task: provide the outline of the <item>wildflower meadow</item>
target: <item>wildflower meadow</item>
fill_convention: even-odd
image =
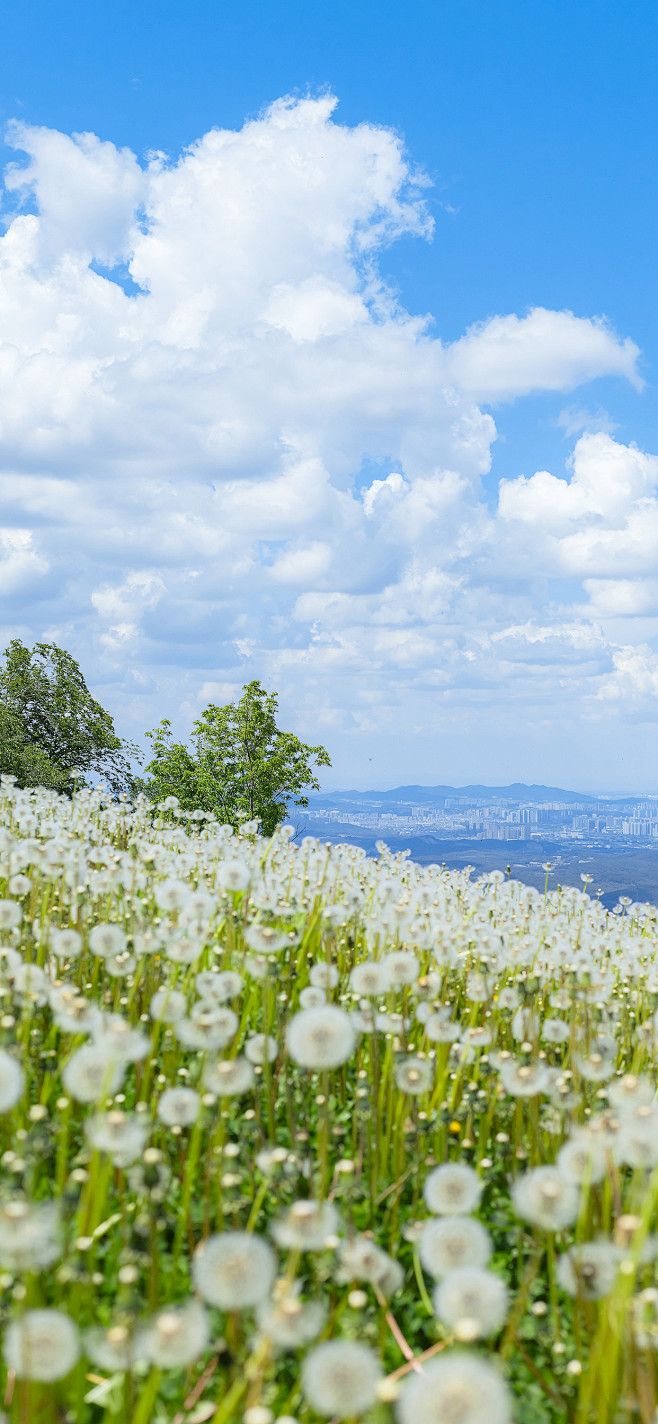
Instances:
[[[381,845],[376,861],[354,846],[295,839],[291,826],[263,838],[252,820],[235,832],[206,811],[182,811],[174,796],[157,804],[102,790],[21,790],[6,776],[0,790],[0,1411],[19,1424],[286,1424],[366,1420],[373,1424],[654,1424],[658,1399],[658,1101],[658,909],[625,901],[610,914],[584,887],[537,891],[494,873],[482,877],[414,863]]]

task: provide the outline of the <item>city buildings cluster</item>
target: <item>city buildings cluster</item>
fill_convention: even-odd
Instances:
[[[375,801],[350,804],[347,798],[339,805],[313,804],[309,811],[313,821],[351,826],[363,831],[412,835],[439,834],[445,838],[466,838],[483,840],[580,839],[593,836],[611,840],[626,838],[658,839],[658,796],[635,801],[601,798],[584,801],[548,801],[540,804],[494,800],[489,803],[469,798],[447,797],[433,805],[396,803],[395,810]]]

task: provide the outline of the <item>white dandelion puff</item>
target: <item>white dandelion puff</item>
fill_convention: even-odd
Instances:
[[[104,959],[122,953],[126,946],[126,935],[119,925],[109,923],[95,925],[89,933],[89,947],[92,953],[98,957]]]
[[[206,1065],[203,1074],[203,1083],[208,1090],[220,1097],[239,1095],[248,1091],[252,1088],[255,1080],[253,1067],[247,1059],[242,1057],[232,1059],[220,1060]]]
[[[164,945],[164,952],[167,959],[173,963],[188,965],[194,964],[201,954],[204,947],[204,939],[198,936],[178,932],[169,934],[166,938]]]
[[[225,1006],[206,1001],[200,1001],[192,1007],[188,1018],[182,1019],[176,1023],[175,1030],[178,1041],[188,1047],[214,1051],[225,1048],[238,1031],[239,1021],[234,1011]]]
[[[433,1013],[427,1020],[424,1027],[427,1038],[432,1042],[447,1043],[453,1043],[460,1039],[461,1035],[460,1025],[454,1021],[447,1019],[440,1013]]]
[[[190,887],[180,880],[170,878],[156,885],[154,893],[156,902],[159,908],[169,913],[181,910],[185,907],[190,897],[191,892]]]
[[[201,1104],[200,1096],[194,1089],[183,1087],[174,1087],[165,1091],[160,1098],[157,1107],[157,1114],[161,1121],[168,1125],[190,1126],[196,1121],[199,1115]]]
[[[297,1289],[289,1289],[279,1298],[273,1299],[256,1307],[256,1317],[259,1328],[274,1344],[278,1349],[295,1350],[308,1343],[320,1333],[326,1318],[326,1308],[320,1300],[303,1301],[298,1298]]]
[[[540,1024],[536,1009],[532,1004],[518,1008],[511,1019],[511,1032],[516,1041],[520,1043],[536,1041],[540,1032]]]
[[[124,1076],[125,1064],[109,1058],[105,1048],[95,1044],[84,1046],[74,1052],[62,1071],[62,1081],[65,1091],[77,1101],[85,1103],[95,1102],[118,1091]]]
[[[0,930],[12,929],[16,928],[21,924],[22,918],[22,911],[21,907],[11,900],[4,899],[0,901]]]
[[[586,1182],[594,1184],[600,1182],[606,1174],[607,1163],[604,1145],[597,1136],[585,1129],[577,1132],[561,1147],[557,1157],[557,1166],[564,1176],[579,1184]]]
[[[326,993],[324,989],[318,986],[309,985],[300,991],[299,1000],[300,1005],[303,1009],[319,1007],[326,1003]]]
[[[464,1266],[483,1268],[490,1259],[492,1248],[490,1237],[484,1226],[476,1219],[466,1216],[448,1216],[436,1219],[431,1219],[423,1224],[418,1243],[419,1256],[424,1269],[437,1280],[450,1272]]]
[[[577,1184],[564,1175],[558,1167],[549,1165],[534,1168],[517,1179],[512,1190],[512,1199],[515,1211],[521,1218],[548,1231],[560,1230],[574,1222],[578,1214],[579,1192]]]
[[[434,1078],[434,1066],[431,1061],[410,1056],[397,1064],[395,1070],[395,1081],[398,1088],[404,1093],[414,1096],[419,1096],[429,1091],[432,1086]]]
[[[145,1355],[156,1367],[179,1369],[190,1365],[202,1355],[208,1346],[210,1335],[210,1323],[208,1315],[203,1306],[193,1298],[183,1304],[165,1308],[156,1315],[145,1330],[143,1346]]]
[[[295,1063],[310,1069],[331,1069],[339,1066],[349,1059],[355,1047],[356,1037],[352,1021],[347,1013],[332,1004],[312,1009],[304,1009],[293,1016],[289,1024],[287,1038],[289,1054]]]
[[[178,990],[170,988],[163,988],[156,991],[150,1000],[149,1012],[152,1019],[157,1022],[162,1022],[166,1024],[176,1024],[185,1016],[187,1009],[187,1000],[185,994]]]
[[[473,1169],[465,1164],[457,1163],[445,1163],[431,1171],[424,1183],[423,1194],[428,1209],[436,1215],[467,1215],[477,1209],[484,1185]]]
[[[363,1235],[357,1235],[340,1243],[338,1254],[340,1265],[340,1280],[345,1281],[360,1280],[377,1284],[386,1270],[388,1259],[387,1254],[371,1239]]]
[[[250,885],[251,879],[249,868],[243,861],[235,860],[229,860],[219,865],[217,873],[217,881],[220,887],[232,893],[244,892]]]
[[[192,1276],[196,1289],[205,1301],[223,1310],[240,1310],[259,1304],[270,1295],[276,1272],[276,1259],[271,1247],[261,1237],[245,1232],[227,1232],[212,1236],[197,1247],[192,1262]]]
[[[286,933],[258,923],[254,923],[245,928],[244,937],[251,950],[260,955],[273,955],[281,953],[290,943]]]
[[[459,1332],[460,1325],[468,1323],[468,1339],[485,1338],[498,1333],[506,1319],[508,1304],[508,1292],[504,1281],[498,1276],[477,1266],[464,1266],[448,1272],[435,1289],[433,1297],[434,1308],[438,1318],[448,1329]]]
[[[95,1326],[86,1331],[83,1338],[85,1350],[92,1362],[101,1368],[114,1372],[124,1371],[133,1368],[138,1361],[146,1358],[144,1344],[144,1331],[132,1332],[125,1324],[116,1324],[106,1328]]]
[[[252,1064],[261,1065],[274,1062],[278,1054],[278,1045],[276,1040],[273,1036],[260,1033],[254,1035],[247,1040],[244,1046],[245,1055]]]
[[[614,1287],[621,1255],[620,1250],[607,1240],[584,1243],[574,1246],[559,1258],[557,1273],[559,1284],[571,1296],[581,1296],[586,1300],[598,1299],[610,1294]]]
[[[46,972],[34,963],[21,963],[11,974],[14,991],[33,1005],[42,1006],[47,1003],[50,986],[50,980]]]
[[[227,970],[223,971],[203,970],[196,975],[195,984],[197,992],[201,998],[218,1004],[222,1004],[240,994],[242,987],[242,978],[236,971]]]
[[[114,1109],[106,1113],[97,1114],[85,1123],[85,1133],[92,1148],[108,1154],[113,1164],[122,1168],[133,1162],[141,1155],[148,1137],[148,1129],[138,1117],[129,1115],[118,1109]]]
[[[272,1235],[277,1244],[286,1249],[294,1249],[310,1251],[321,1251],[325,1249],[327,1240],[335,1235],[339,1228],[339,1215],[333,1204],[309,1199],[302,1199],[293,1203],[283,1216],[273,1222],[271,1228]]]
[[[624,1163],[634,1168],[648,1169],[658,1165],[658,1109],[650,1105],[638,1107],[633,1114],[622,1116],[620,1128],[613,1145],[613,1156],[616,1163]]]
[[[27,1310],[20,1319],[11,1322],[5,1332],[3,1351],[8,1368],[14,1370],[18,1377],[46,1383],[64,1378],[78,1361],[80,1351],[78,1330],[73,1321],[61,1311],[50,1309]]]
[[[61,1254],[62,1248],[59,1238],[60,1216],[58,1204],[52,1200],[30,1203],[22,1198],[13,1198],[4,1202],[0,1208],[0,1263],[5,1268],[16,1272],[40,1270],[53,1263]]]
[[[331,1340],[314,1347],[304,1359],[301,1378],[303,1394],[313,1410],[324,1417],[342,1419],[363,1414],[372,1407],[376,1400],[376,1390],[383,1373],[379,1360],[372,1350],[356,1342],[345,1340]]]
[[[79,957],[84,948],[82,936],[74,928],[54,929],[50,931],[49,944],[51,951],[58,959],[73,959]]]
[[[549,1072],[545,1065],[541,1063],[528,1064],[520,1063],[512,1058],[503,1062],[500,1067],[500,1074],[502,1085],[510,1095],[523,1098],[536,1096],[548,1091],[550,1084]]]
[[[8,1053],[0,1048],[0,1112],[10,1111],[21,1099],[24,1089],[24,1075],[20,1064]]]
[[[339,974],[336,966],[326,962],[317,962],[310,967],[309,978],[311,986],[322,989],[326,992],[336,987],[339,981]]]
[[[119,1014],[110,1014],[103,1018],[102,1022],[93,1029],[94,1045],[104,1051],[109,1059],[128,1063],[141,1061],[149,1054],[150,1042],[146,1035],[132,1025]]]
[[[388,980],[390,987],[402,987],[413,984],[418,978],[420,971],[420,965],[416,956],[409,951],[399,950],[384,956],[381,963]]]
[[[545,1042],[556,1044],[569,1041],[570,1033],[569,1025],[563,1021],[557,1018],[550,1018],[543,1021],[541,1032],[541,1036]]]
[[[461,1040],[466,1050],[480,1050],[489,1046],[492,1041],[492,1035],[490,1029],[484,1025],[472,1025],[465,1028],[461,1035]],[[470,1056],[467,1061],[471,1061]]]
[[[510,1424],[512,1406],[508,1389],[495,1367],[482,1358],[470,1353],[456,1351],[423,1365],[424,1374],[409,1374],[395,1406],[398,1424]]]
[[[378,997],[385,993],[389,986],[389,979],[385,965],[378,961],[366,961],[359,964],[352,969],[350,977],[350,985],[355,992],[366,997]]]
[[[617,1060],[617,1045],[615,1039],[607,1035],[601,1035],[590,1044],[588,1053],[576,1053],[573,1058],[582,1077],[591,1082],[605,1082],[614,1076]]]
[[[655,1096],[654,1086],[647,1077],[626,1074],[611,1084],[608,1090],[608,1099],[612,1106],[621,1114],[634,1113],[637,1108],[648,1106],[654,1102]]]

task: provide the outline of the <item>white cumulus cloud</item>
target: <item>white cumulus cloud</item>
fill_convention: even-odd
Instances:
[[[339,123],[332,97],[281,100],[238,130],[211,130],[175,159],[157,153],[144,161],[94,134],[70,135],[14,123],[9,135],[18,155],[6,174],[5,230],[0,242],[0,571],[6,635],[55,636],[75,652],[133,735],[166,713],[183,724],[206,697],[259,675],[279,690],[289,719],[303,735],[327,726],[342,777],[360,775],[366,741],[375,753],[377,779],[425,774],[414,736],[430,749],[437,776],[451,772],[440,756],[461,756],[465,774],[476,773],[469,748],[507,745],[512,725],[531,739],[549,707],[556,726],[579,706],[595,725],[603,704],[618,718],[633,673],[631,624],[640,622],[643,705],[650,705],[658,523],[657,458],[614,440],[609,417],[577,439],[568,469],[505,481],[493,512],[481,491],[497,433],[490,407],[534,391],[565,392],[601,376],[619,376],[640,387],[637,347],[600,318],[542,309],[490,316],[452,343],[443,343],[429,316],[410,314],[381,274],[381,253],[400,237],[432,238],[424,180],[392,129]],[[581,411],[567,423],[574,435],[582,428]]]

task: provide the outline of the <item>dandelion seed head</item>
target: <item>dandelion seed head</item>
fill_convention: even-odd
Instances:
[[[329,1202],[320,1202],[310,1199],[301,1199],[293,1203],[284,1215],[273,1221],[271,1229],[272,1235],[276,1243],[283,1248],[313,1251],[321,1251],[325,1249],[327,1240],[338,1232],[340,1221],[337,1209]]]
[[[317,1008],[304,1009],[293,1016],[288,1027],[288,1050],[291,1058],[302,1067],[313,1069],[329,1069],[337,1067],[348,1060],[354,1050],[356,1039],[355,1032],[349,1015],[334,1005],[325,1005]]]
[[[73,959],[79,957],[84,947],[82,936],[75,929],[69,928],[51,930],[49,944],[54,955],[59,959]]]
[[[236,859],[222,862],[217,869],[217,882],[222,888],[231,893],[237,893],[245,891],[249,886],[251,879],[249,868],[245,862]]]
[[[169,988],[163,988],[156,991],[151,1000],[149,1008],[150,1015],[154,1021],[169,1024],[176,1024],[185,1016],[187,1009],[187,1000],[185,994],[180,991]]]
[[[60,1219],[59,1204],[54,1201],[29,1202],[23,1198],[10,1198],[0,1206],[0,1265],[15,1272],[36,1271],[47,1267],[60,1257],[62,1249],[59,1237]]]
[[[558,1167],[548,1165],[535,1168],[518,1178],[512,1188],[512,1199],[515,1211],[521,1218],[548,1231],[559,1230],[572,1224],[578,1213],[579,1193],[576,1183],[564,1175]]]
[[[103,959],[120,954],[126,947],[126,934],[118,925],[109,923],[107,924],[99,924],[93,927],[89,935],[89,947],[92,953],[98,957]]]
[[[290,944],[286,934],[272,927],[258,923],[253,923],[245,928],[244,937],[251,950],[260,955],[274,955],[279,954]]]
[[[203,1074],[203,1083],[208,1090],[220,1097],[225,1097],[243,1094],[251,1089],[254,1083],[254,1073],[252,1065],[246,1058],[238,1057],[233,1059],[221,1060],[206,1064]]]
[[[80,1351],[78,1330],[73,1321],[61,1311],[52,1309],[27,1310],[22,1317],[11,1322],[5,1332],[3,1351],[6,1364],[20,1378],[48,1383],[64,1378],[76,1364]]]
[[[427,1221],[423,1225],[418,1242],[419,1257],[424,1268],[436,1279],[460,1267],[466,1266],[483,1268],[490,1258],[492,1249],[490,1237],[482,1223],[470,1217],[453,1215]]]
[[[338,970],[335,965],[324,962],[319,962],[312,965],[309,972],[309,979],[311,986],[322,989],[327,992],[336,987],[339,981],[339,975]]]
[[[210,1335],[210,1322],[207,1312],[198,1301],[191,1299],[184,1304],[167,1308],[156,1315],[145,1331],[144,1354],[156,1366],[163,1369],[179,1369],[190,1365],[202,1355],[208,1346]]]
[[[606,1240],[583,1243],[572,1247],[558,1259],[557,1277],[562,1289],[572,1296],[581,1296],[586,1300],[598,1299],[610,1294],[614,1287],[620,1261],[621,1253],[618,1247]]]
[[[242,986],[241,976],[236,972],[231,970],[219,971],[203,970],[196,975],[195,984],[197,992],[201,998],[215,1003],[222,1004],[240,994]]]
[[[289,1290],[282,1298],[263,1303],[256,1308],[256,1316],[259,1329],[280,1349],[293,1350],[298,1349],[317,1337],[323,1327],[326,1317],[326,1309],[323,1302],[317,1300],[309,1301],[301,1301],[296,1292]]]
[[[11,900],[4,899],[0,901],[0,930],[4,930],[17,928],[21,924],[22,918],[22,911],[21,907]]]
[[[324,989],[318,986],[309,985],[300,991],[299,1000],[301,1008],[316,1008],[326,1003],[326,993]]]
[[[404,1093],[414,1096],[419,1096],[429,1091],[433,1083],[434,1077],[434,1068],[432,1063],[428,1060],[410,1056],[396,1064],[395,1073],[395,1080],[398,1088]]]
[[[167,1125],[190,1126],[196,1121],[199,1115],[201,1104],[200,1096],[194,1089],[182,1087],[175,1087],[165,1091],[160,1098],[157,1107],[157,1116]]]
[[[85,1123],[85,1133],[92,1148],[107,1153],[115,1166],[124,1167],[135,1161],[141,1154],[148,1136],[148,1129],[138,1117],[127,1114],[120,1110],[114,1109],[106,1113],[97,1114]]]
[[[420,971],[420,964],[416,956],[408,951],[401,950],[385,955],[381,963],[388,980],[390,987],[402,987],[413,984],[418,978]]]
[[[209,1237],[195,1250],[192,1265],[192,1276],[195,1287],[206,1302],[223,1310],[240,1310],[257,1305],[270,1295],[276,1272],[276,1259],[271,1247],[261,1237],[245,1232],[226,1232]]]
[[[403,1383],[396,1406],[397,1424],[511,1424],[511,1400],[507,1387],[495,1367],[483,1359],[469,1352],[454,1351],[426,1364],[422,1375],[410,1374]]]
[[[179,911],[185,907],[190,897],[190,887],[180,880],[171,878],[165,880],[156,886],[154,891],[156,903],[160,909],[170,912]]]
[[[125,1066],[123,1062],[109,1058],[105,1047],[94,1044],[81,1047],[73,1053],[62,1071],[62,1083],[67,1094],[78,1102],[89,1103],[96,1102],[118,1091],[124,1076]]]
[[[301,1380],[303,1394],[313,1410],[325,1418],[335,1417],[342,1419],[363,1414],[376,1402],[376,1388],[383,1373],[378,1357],[365,1346],[349,1340],[331,1340],[315,1347],[309,1352],[303,1363]]]
[[[387,991],[389,980],[388,974],[384,965],[377,961],[365,961],[355,966],[351,971],[350,980],[351,986],[355,992],[366,997],[378,997]]]
[[[428,1209],[436,1215],[466,1215],[477,1209],[484,1185],[473,1169],[465,1164],[450,1162],[441,1165],[431,1171],[425,1180],[423,1194]]]
[[[271,1035],[261,1034],[252,1035],[246,1042],[244,1050],[246,1058],[253,1064],[258,1065],[274,1062],[278,1055],[278,1045],[276,1039]]]
[[[435,1289],[433,1297],[434,1308],[438,1318],[448,1329],[457,1330],[462,1322],[469,1321],[469,1339],[485,1338],[499,1332],[506,1318],[508,1305],[508,1294],[506,1285],[500,1277],[478,1266],[463,1266],[448,1272]]]

